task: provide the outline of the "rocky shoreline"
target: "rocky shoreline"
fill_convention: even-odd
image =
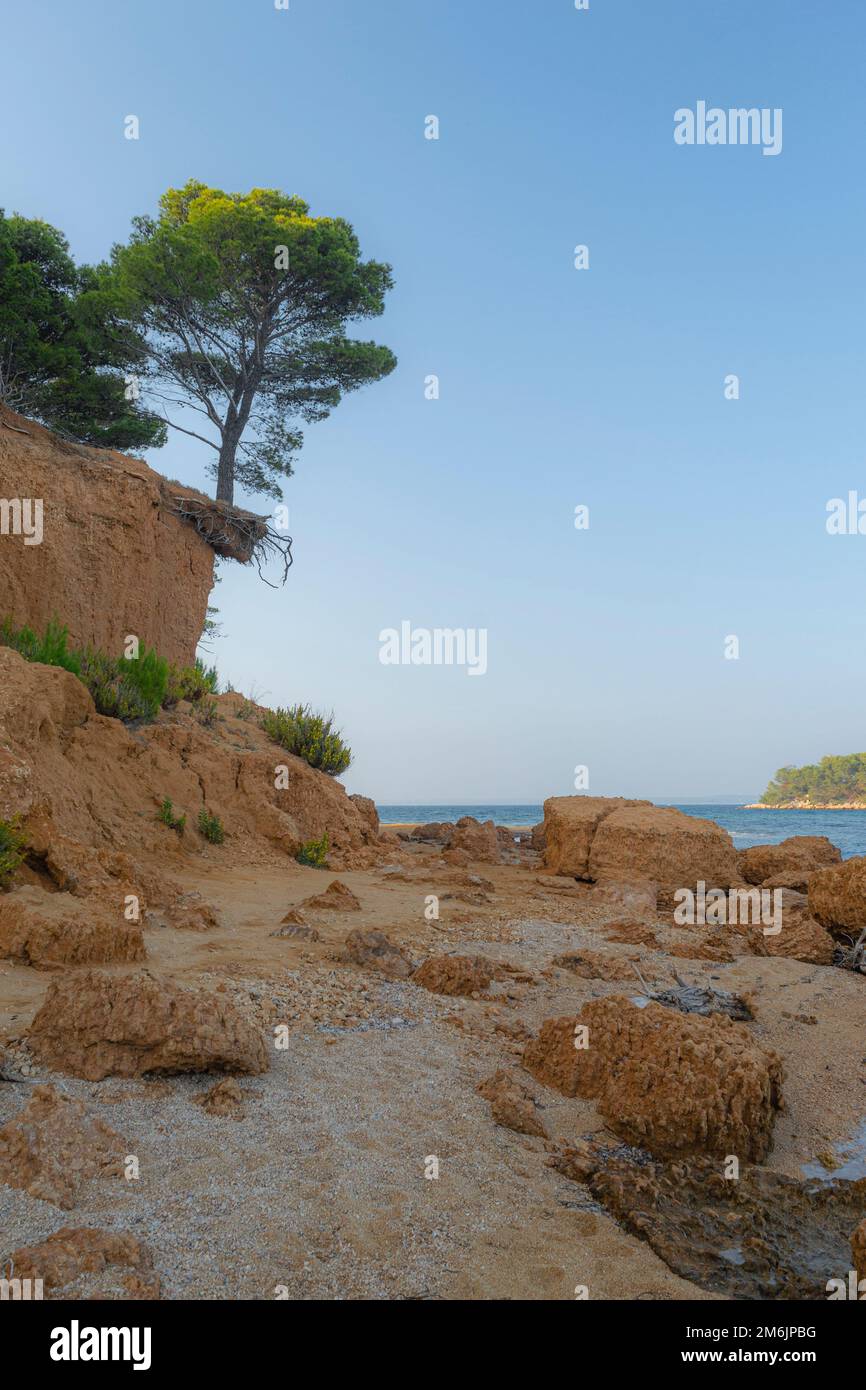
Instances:
[[[827,811],[866,810],[866,802],[862,801],[839,803],[823,803],[801,800],[770,804],[761,802],[745,804],[741,809],[776,810],[814,810]]]

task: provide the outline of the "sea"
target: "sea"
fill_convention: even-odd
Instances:
[[[866,811],[776,810],[747,809],[741,805],[712,803],[702,804],[657,801],[656,805],[671,805],[689,815],[713,820],[729,832],[737,848],[776,843],[790,836],[799,835],[825,836],[841,850],[843,858],[866,854]],[[456,822],[461,816],[472,816],[481,821],[491,819],[497,824],[512,826],[533,826],[543,819],[542,804],[495,804],[473,805],[460,803],[436,805],[379,805],[378,810],[382,823]]]

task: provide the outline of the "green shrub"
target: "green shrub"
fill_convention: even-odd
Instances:
[[[128,722],[136,720],[153,719],[158,712],[158,704],[154,705],[153,695],[147,691],[147,678],[143,682],[136,679],[133,668],[138,666],[136,662],[112,658],[94,649],[87,649],[81,653],[81,663],[79,678],[88,688],[98,713]]]
[[[206,668],[201,660],[197,658],[193,667],[178,668],[173,666],[169,667],[167,686],[162,702],[164,707],[171,707],[183,699],[194,703],[199,701],[209,694],[212,695],[218,693],[218,674],[215,667]]]
[[[178,817],[174,816],[172,799],[166,798],[162,801],[158,815],[158,819],[165,825],[179,834],[183,834],[185,829],[187,815],[183,814]]]
[[[123,658],[118,663],[118,671],[122,681],[133,686],[139,693],[142,703],[155,717],[159,711],[166,691],[169,669],[167,660],[159,657],[154,649],[144,647],[136,658]]]
[[[195,717],[199,723],[205,727],[211,728],[216,722],[218,715],[218,706],[215,700],[201,701],[195,712]]]
[[[297,705],[287,709],[267,710],[262,718],[262,726],[267,735],[289,752],[304,759],[310,766],[333,776],[345,771],[351,763],[351,750],[344,742],[340,733],[333,725],[334,716],[314,713],[309,706]]]
[[[27,626],[16,629],[7,617],[0,626],[0,643],[11,647],[29,661],[58,666],[79,676],[80,664],[80,653],[68,650],[68,629],[53,619],[47,624],[44,634],[40,637]]]
[[[0,820],[0,889],[5,888],[15,872],[26,858],[26,841],[20,830],[20,822],[18,817],[14,817],[9,821]]]
[[[210,813],[204,807],[199,811],[198,822],[198,828],[200,832],[211,844],[223,844],[225,837],[224,828],[218,816]]]
[[[313,867],[322,868],[326,866],[327,857],[329,846],[327,831],[320,840],[312,840],[303,844],[296,856],[297,863]]]

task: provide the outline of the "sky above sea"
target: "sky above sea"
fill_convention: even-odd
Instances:
[[[866,487],[864,362],[866,186],[855,150],[866,116],[862,69],[866,8],[859,0],[729,0],[725,2],[596,0],[582,13],[568,0],[363,0],[296,0],[279,12],[269,0],[151,0],[146,4],[45,2],[5,7],[0,115],[5,132],[2,205],[60,227],[78,261],[101,261],[167,188],[196,178],[231,191],[276,186],[354,224],[364,255],[392,263],[396,282],[383,318],[359,326],[399,356],[391,378],[345,400],[328,422],[306,427],[306,444],[284,489],[296,559],[285,588],[267,589],[252,569],[224,562],[213,598],[223,629],[207,657],[237,689],[275,707],[302,701],[335,713],[355,756],[345,784],[384,803],[570,794],[577,766],[589,769],[591,793],[642,796],[661,785],[683,796],[760,794],[778,767],[863,748],[862,691],[866,682],[865,536],[826,533],[827,501]],[[697,105],[783,109],[783,150],[770,159],[758,147],[677,146],[673,113]],[[486,631],[486,674],[451,666],[382,665],[379,633],[402,624]],[[204,448],[179,434],[148,460],[166,475],[210,490]],[[123,137],[128,114],[139,116],[140,140]],[[588,246],[589,269],[574,269],[576,245]],[[724,398],[728,374],[739,376],[739,400]],[[589,508],[589,529],[574,528],[576,506]],[[439,118],[439,140],[423,138],[429,115]],[[431,373],[440,379],[438,400],[424,393]]]

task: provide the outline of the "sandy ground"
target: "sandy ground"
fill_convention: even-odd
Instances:
[[[410,866],[339,873],[361,901],[360,913],[304,913],[321,935],[315,943],[271,936],[287,909],[325,887],[335,875],[294,865],[248,869],[224,866],[218,849],[208,850],[185,881],[216,907],[221,925],[210,931],[147,930],[148,967],[188,984],[224,985],[256,1010],[266,1031],[285,1023],[289,1046],[273,1050],[269,1073],[239,1080],[246,1108],[242,1120],[209,1116],[192,1099],[212,1083],[202,1076],[92,1083],[32,1071],[30,1080],[50,1079],[62,1091],[85,1100],[122,1136],[141,1164],[139,1180],[102,1179],[86,1182],[71,1213],[0,1185],[0,1258],[67,1225],[132,1231],[152,1247],[164,1297],[194,1299],[317,1298],[571,1299],[582,1284],[593,1298],[709,1298],[671,1272],[644,1243],[624,1233],[581,1187],[547,1167],[546,1143],[496,1126],[475,1086],[501,1066],[519,1064],[522,1034],[550,1016],[575,1012],[590,998],[641,987],[579,978],[551,962],[562,951],[583,947],[637,966],[648,982],[664,986],[679,977],[750,995],[755,1014],[752,1033],[781,1052],[786,1066],[785,1099],[767,1166],[788,1174],[855,1135],[866,1113],[866,980],[840,970],[748,956],[728,965],[670,958],[660,949],[610,943],[603,928],[623,913],[591,904],[589,889],[542,875],[538,867],[472,865],[468,871],[493,885],[487,891],[419,846]],[[447,999],[350,964],[341,949],[347,932],[358,925],[379,927],[419,961],[429,954],[465,950],[517,968],[530,978],[496,983],[484,999]],[[0,961],[0,1035],[16,1049],[52,975]],[[604,1129],[592,1102],[566,1099],[529,1081],[550,1136],[568,1141]],[[0,1125],[21,1111],[28,1088],[28,1082],[0,1086]],[[675,929],[650,913],[662,945],[694,939],[698,929]],[[440,898],[440,921],[424,920],[427,895]],[[430,1156],[438,1158],[439,1179],[424,1177]]]

